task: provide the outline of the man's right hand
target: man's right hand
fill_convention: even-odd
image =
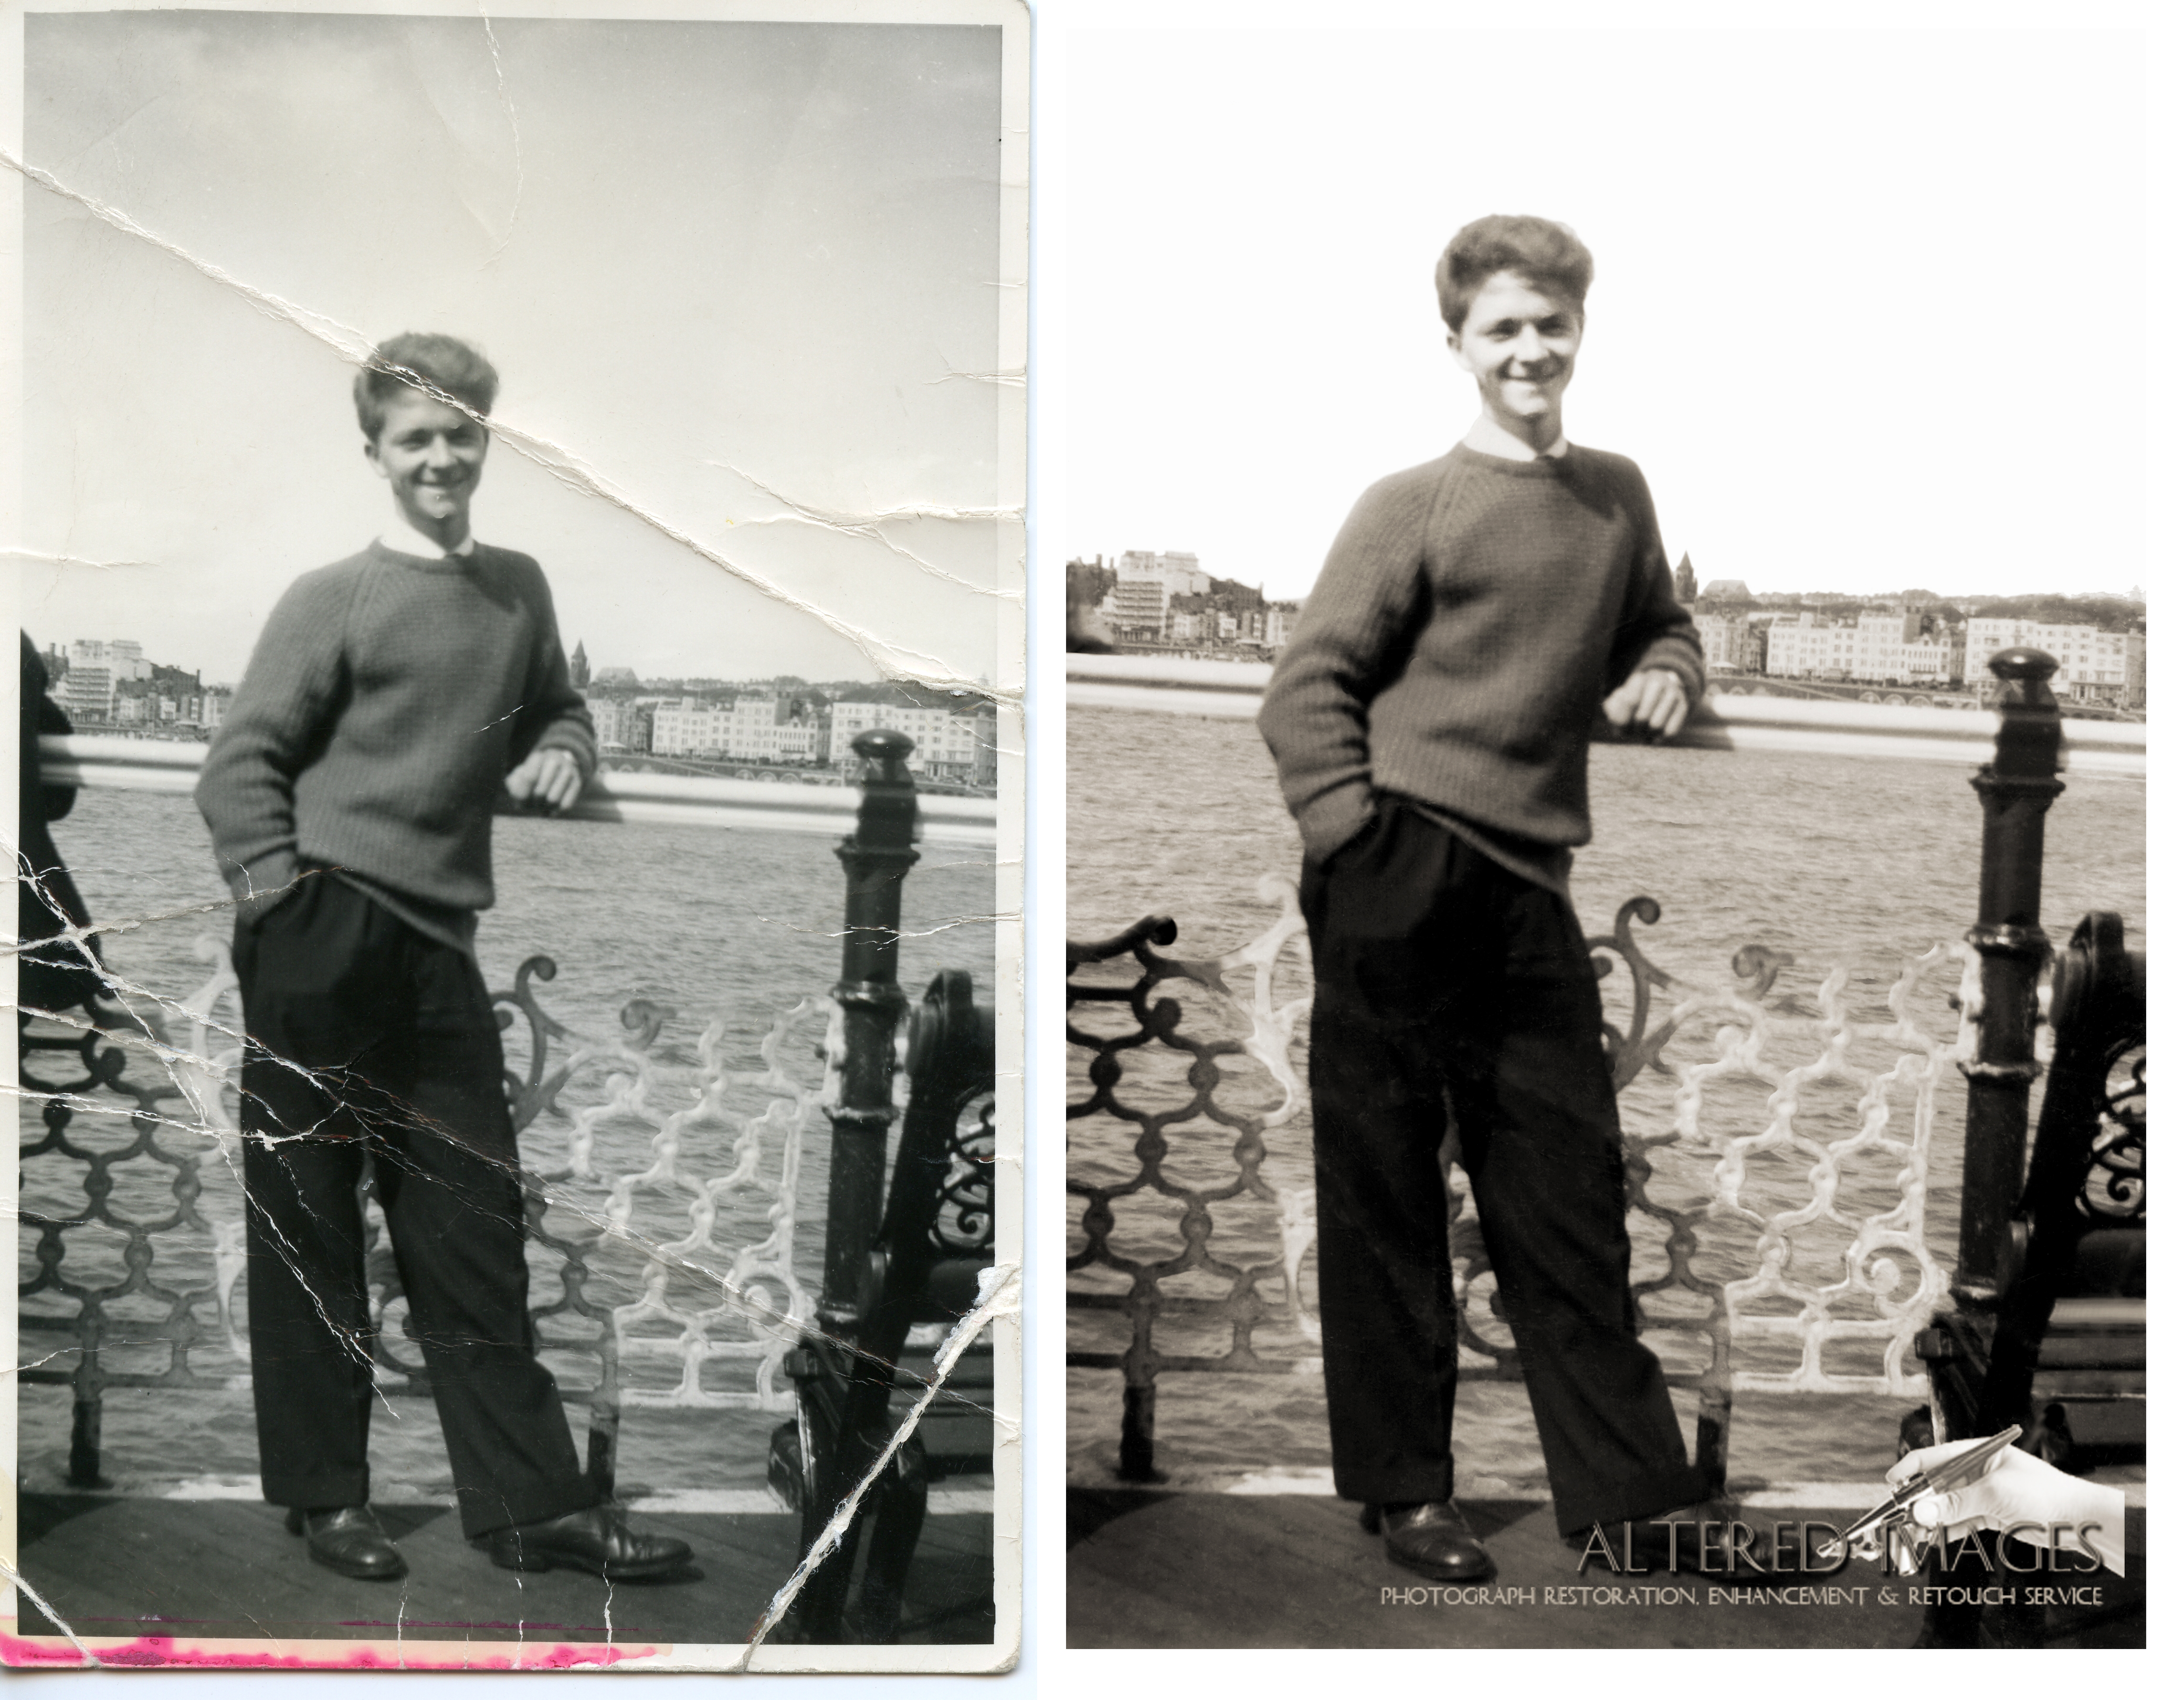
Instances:
[[[549,813],[560,813],[577,800],[584,783],[582,766],[569,751],[556,746],[534,751],[507,776],[504,784],[515,801],[539,808]]]
[[[1654,667],[1634,673],[1603,702],[1603,713],[1613,727],[1656,741],[1672,738],[1681,729],[1687,716],[1689,705],[1683,677],[1670,669]]]

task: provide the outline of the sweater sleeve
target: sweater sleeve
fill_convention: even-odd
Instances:
[[[1689,612],[1675,598],[1674,576],[1667,560],[1654,506],[1642,473],[1632,464],[1629,471],[1633,521],[1638,529],[1638,543],[1611,653],[1607,688],[1611,693],[1636,672],[1661,668],[1674,672],[1683,682],[1688,702],[1696,704],[1707,687],[1704,653]]]
[[[1377,483],[1360,499],[1339,534],[1272,678],[1257,722],[1273,757],[1287,805],[1297,822],[1308,859],[1324,860],[1355,835],[1372,816],[1372,765],[1368,730],[1372,702],[1402,671],[1430,600],[1422,562],[1424,523],[1437,482],[1421,468]]]
[[[346,686],[344,633],[354,576],[322,571],[302,577],[281,597],[262,633],[225,721],[208,754],[194,796],[209,828],[220,871],[237,898],[246,900],[288,886],[298,870],[293,784],[323,743]]]
[[[525,709],[516,722],[509,754],[511,769],[538,750],[562,749],[574,757],[586,781],[591,778],[597,763],[596,733],[582,695],[574,686],[561,644],[550,588],[534,563],[532,567],[530,593],[533,599],[538,637],[531,666]]]

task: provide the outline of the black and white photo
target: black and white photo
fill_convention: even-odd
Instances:
[[[1558,14],[1385,6],[1346,18],[1215,8],[1078,18],[1059,70],[1067,150],[1043,178],[1056,225],[1041,350],[1064,476],[1041,483],[1039,572],[1067,588],[1067,910],[1065,1246],[1067,1643],[1149,1671],[1175,1649],[2144,1646],[2149,1373],[2143,1173],[2149,610],[2162,565],[2148,499],[2148,36],[2126,28],[1985,27],[1970,16]]]
[[[7,228],[21,276],[5,449],[23,684],[17,1002],[21,1120],[10,1663],[359,1667],[1000,1670],[1020,1636],[1018,916],[1022,881],[1027,14],[1010,3],[881,8],[11,9]]]

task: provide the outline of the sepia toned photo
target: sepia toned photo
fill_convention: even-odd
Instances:
[[[14,1084],[20,1117],[4,1657],[14,1666],[1003,1671],[1022,1627],[1021,1070],[1028,14],[1011,0],[924,0],[883,8],[548,4],[504,16],[452,7],[7,9],[6,228],[19,360],[0,399],[20,683]]]
[[[2089,313],[2135,349],[2146,251],[2143,38],[2124,31],[1254,28],[1228,31],[1078,27],[1066,67],[1066,493],[1042,510],[1041,574],[1067,589],[1067,1636],[1072,1649],[2144,1647],[2148,1436],[2145,1136],[2148,644],[2143,364],[2039,354],[2040,326]],[[1156,136],[1086,115],[1157,110]]]

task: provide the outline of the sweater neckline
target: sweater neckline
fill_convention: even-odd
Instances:
[[[1485,453],[1459,441],[1452,453],[1461,464],[1476,466],[1515,477],[1556,479],[1574,465],[1580,450],[1573,443],[1565,455],[1558,457],[1540,456],[1529,460],[1518,460]]]
[[[375,537],[369,550],[407,569],[460,575],[468,571],[477,560],[485,546],[474,542],[471,549],[463,555],[433,557],[395,549],[382,538]]]

